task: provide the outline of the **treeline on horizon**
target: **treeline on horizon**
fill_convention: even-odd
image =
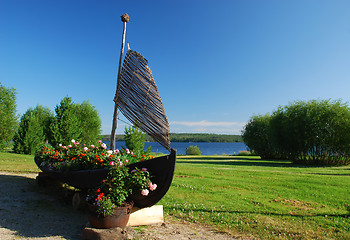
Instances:
[[[219,134],[199,133],[170,133],[170,138],[171,142],[243,142],[243,140],[241,135],[231,135]],[[124,141],[124,135],[122,134],[117,134],[116,137],[116,141]],[[102,141],[110,141],[110,135],[101,135]],[[146,135],[145,140],[146,142],[150,142],[154,141],[150,136]]]

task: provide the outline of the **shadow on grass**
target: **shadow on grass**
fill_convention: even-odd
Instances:
[[[349,214],[324,214],[326,213],[318,214],[285,214],[281,213],[265,212],[242,211],[237,211],[217,210],[212,210],[196,208],[197,209],[193,209],[185,211],[186,212],[204,212],[216,214],[221,213],[241,214],[253,214],[269,216],[273,216],[290,217],[298,217],[302,218],[309,217],[332,217],[349,218],[350,216]],[[175,210],[181,211],[184,210],[180,207],[173,207],[170,209]]]
[[[262,160],[254,158],[250,158],[246,157],[247,158],[233,157],[203,157],[199,156],[197,157],[185,158],[181,159],[177,159],[177,163],[203,164],[225,165],[238,166],[251,166],[272,167],[304,167],[306,166],[302,166],[296,165],[289,161],[285,160]]]
[[[59,193],[52,186],[45,188],[37,186],[34,178],[22,176],[2,174],[0,177],[0,193],[2,205],[0,207],[0,226],[9,230],[8,232],[2,232],[2,237],[12,239],[20,237],[29,238],[43,238],[50,239],[54,238],[77,239],[81,239],[81,232],[87,222],[87,216],[81,211],[73,211],[71,204],[66,203],[64,196],[58,197]]]

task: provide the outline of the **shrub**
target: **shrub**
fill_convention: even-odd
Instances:
[[[270,159],[277,158],[278,155],[274,147],[271,142],[270,135],[270,124],[271,116],[268,114],[264,115],[259,115],[251,117],[251,118],[244,128],[242,132],[242,137],[245,143],[251,151],[253,151],[263,159]]]
[[[255,152],[245,151],[238,151],[240,152],[236,155],[239,156],[254,156],[257,155],[253,153]]]
[[[201,151],[199,150],[198,146],[191,146],[193,145],[189,146],[190,147],[186,148],[186,155],[201,155]]]
[[[280,107],[273,114],[270,122],[272,143],[281,154],[286,158],[291,160],[296,163],[326,164],[329,165],[342,165],[350,163],[350,111],[348,106],[340,101],[320,100],[312,100],[307,102],[299,101],[284,107]]]

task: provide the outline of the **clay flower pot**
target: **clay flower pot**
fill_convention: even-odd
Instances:
[[[133,204],[127,204],[124,206],[119,206],[114,209],[114,214],[111,216],[105,216],[107,217],[99,216],[96,212],[96,206],[92,205],[93,204],[88,204],[89,209],[88,218],[89,221],[92,227],[102,229],[117,227],[123,228],[127,225],[130,215]]]

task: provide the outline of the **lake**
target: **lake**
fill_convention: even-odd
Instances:
[[[221,155],[226,154],[230,155],[234,154],[238,154],[239,151],[247,151],[247,146],[243,143],[238,143],[234,142],[234,143],[213,142],[209,143],[205,142],[171,142],[171,148],[177,149],[177,154],[186,154],[186,149],[190,146],[198,146],[203,155]],[[150,146],[152,147],[152,151],[156,153],[168,153],[168,151],[157,142],[145,142],[145,151]],[[117,141],[115,146],[118,150],[125,146],[125,141]],[[104,142],[109,145],[109,140]]]

